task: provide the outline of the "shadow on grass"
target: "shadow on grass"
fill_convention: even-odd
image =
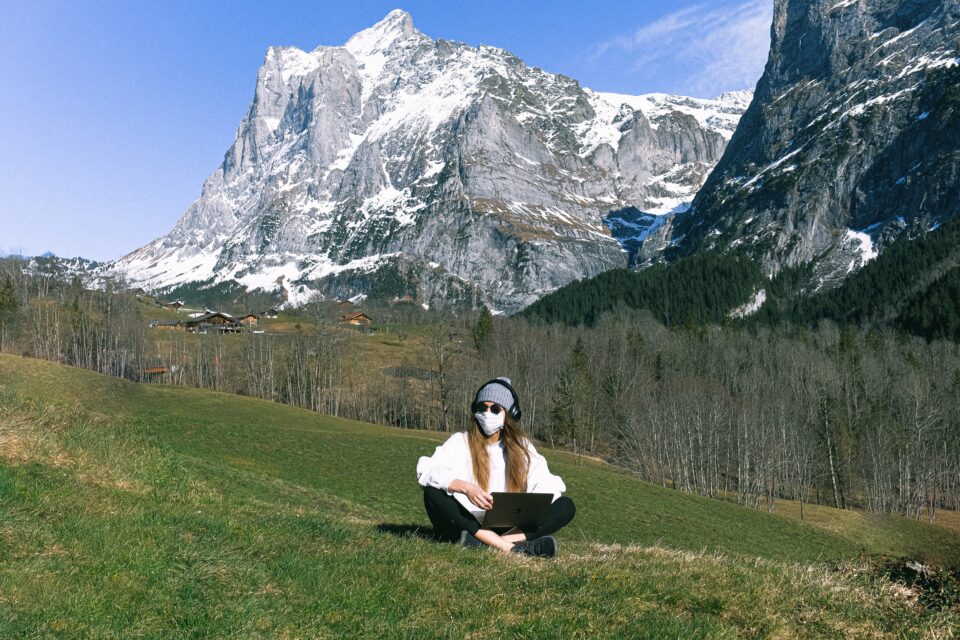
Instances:
[[[382,523],[377,525],[378,532],[392,535],[401,538],[407,538],[414,537],[433,542],[447,542],[438,537],[432,527],[419,524],[404,524]]]

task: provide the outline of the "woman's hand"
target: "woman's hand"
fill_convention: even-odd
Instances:
[[[467,496],[471,503],[483,510],[490,510],[493,506],[493,498],[491,494],[485,491],[477,485],[461,480],[455,480],[449,487],[451,491],[460,492]]]
[[[474,505],[484,510],[490,510],[493,506],[493,498],[491,494],[485,491],[476,484],[469,483],[465,483],[466,485],[463,492]]]

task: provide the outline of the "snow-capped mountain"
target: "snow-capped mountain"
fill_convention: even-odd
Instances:
[[[415,29],[408,13],[393,10],[383,21],[355,35],[344,46],[322,46],[310,52],[288,47],[271,47],[258,74],[254,98],[222,163],[206,181],[202,192],[170,233],[108,265],[107,270],[147,288],[235,281],[250,289],[281,290],[292,305],[317,292],[334,296],[410,294],[423,303],[463,301],[512,312],[567,282],[630,263],[632,251],[659,225],[664,213],[683,211],[720,157],[751,94],[730,92],[713,101],[656,94],[636,97],[593,92],[569,78],[533,68],[505,50],[432,39]]]
[[[960,0],[775,0],[770,57],[754,98],[719,164],[688,211],[642,250],[652,256],[671,243],[683,254],[710,248],[742,250],[761,261],[771,274],[790,264],[813,263],[815,288],[835,282],[868,261],[901,233],[921,234],[960,213]]]

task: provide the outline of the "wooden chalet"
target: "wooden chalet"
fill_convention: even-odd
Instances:
[[[258,316],[253,313],[249,313],[241,317],[237,321],[244,325],[251,326],[256,326],[258,323]]]
[[[164,304],[163,307],[166,310],[179,312],[182,307],[184,307],[184,303],[178,300],[178,301],[169,302]]]
[[[192,317],[182,321],[183,325],[187,331],[205,333],[209,330],[232,333],[241,331],[244,326],[230,315],[222,312],[212,312],[196,317]]]
[[[279,310],[276,308],[271,308],[263,312],[262,316],[265,318],[277,318],[279,314]]]
[[[361,312],[355,312],[351,313],[347,313],[340,316],[339,321],[341,323],[359,326],[369,326],[372,322],[372,318]]]

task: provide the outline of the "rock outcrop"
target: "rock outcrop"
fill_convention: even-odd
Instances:
[[[662,229],[640,251],[649,259],[707,249],[742,250],[762,262],[769,274],[795,264],[814,262],[816,277],[813,287],[828,286],[865,262],[901,233],[924,233],[960,212],[960,2],[955,0],[776,0],[770,57],[751,103],[723,156],[686,214],[675,218],[670,229]]]

